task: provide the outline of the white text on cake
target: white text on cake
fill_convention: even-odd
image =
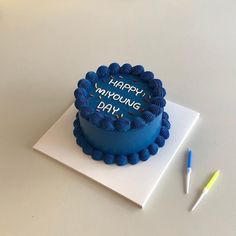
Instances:
[[[109,84],[114,86],[115,87],[120,88],[122,90],[127,89],[128,93],[130,92],[134,92],[136,96],[139,94],[140,94],[144,91],[142,90],[140,90],[134,86],[131,85],[127,83],[125,83],[122,81],[113,81],[113,80],[112,78],[109,82]]]

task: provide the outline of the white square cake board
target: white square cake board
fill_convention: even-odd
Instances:
[[[169,101],[168,101],[165,109],[169,113],[171,125],[170,136],[163,148],[160,148],[156,156],[152,156],[148,161],[139,163],[135,165],[128,165],[121,167],[114,165],[107,165],[100,161],[95,161],[91,158],[83,153],[81,149],[76,143],[72,132],[73,128],[73,123],[76,114],[76,110],[73,105],[62,115],[59,119],[39,140],[33,147],[35,149],[58,161],[114,191],[135,203],[139,206],[143,208],[171,161],[198,119],[200,114],[199,113],[182,106]]]

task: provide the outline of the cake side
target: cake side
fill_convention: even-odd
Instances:
[[[121,132],[116,130],[112,131],[103,129],[95,126],[90,122],[80,116],[79,115],[80,124],[81,128],[86,139],[92,146],[106,153],[117,155],[125,155],[139,151],[147,147],[152,143],[153,143],[160,132],[162,120],[162,114],[161,114],[151,122],[138,129],[131,129],[125,132]]]

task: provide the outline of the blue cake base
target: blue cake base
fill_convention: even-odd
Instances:
[[[155,139],[153,143],[148,146],[137,152],[130,153],[126,155],[115,155],[117,154],[103,152],[89,143],[84,134],[84,133],[81,128],[80,124],[79,113],[77,113],[76,118],[73,124],[74,128],[73,132],[75,137],[76,137],[76,142],[82,149],[85,154],[89,155],[95,160],[100,161],[104,161],[104,163],[109,164],[116,164],[119,166],[123,166],[129,163],[129,164],[134,165],[138,163],[140,161],[145,161],[149,159],[151,155],[154,155],[159,151],[157,150],[165,145],[165,140],[169,138],[169,132],[170,126],[169,117],[167,113],[163,111],[162,120],[162,125],[160,131]]]

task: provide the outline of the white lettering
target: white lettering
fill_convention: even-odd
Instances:
[[[122,89],[122,88],[124,84],[124,82],[120,81],[119,81],[115,87],[119,87],[118,88]]]
[[[130,99],[126,99],[128,100],[124,103],[126,104],[127,104],[127,105],[132,107],[134,103],[134,101],[131,102]]]
[[[123,96],[121,96],[119,100],[120,103],[125,103],[127,99],[128,98],[123,98]],[[123,99],[125,100],[122,100]]]
[[[97,92],[100,94],[104,95],[106,92],[106,90],[99,88],[97,88],[96,91]]]
[[[137,88],[133,86],[132,85],[128,91],[128,92],[132,91],[130,92],[135,92]]]
[[[122,90],[126,88],[126,90],[127,88],[129,93],[131,87],[134,87],[129,85],[131,84],[126,83],[126,85],[125,83],[122,89]]]
[[[141,105],[140,103],[135,103],[133,106],[133,107],[135,110],[139,110]]]
[[[95,87],[96,88],[96,92],[101,95],[108,98],[108,99],[112,99],[133,108],[133,109],[138,110],[140,109],[141,105],[140,103],[120,95],[120,94],[101,88]],[[133,92],[135,96],[137,96],[143,93],[143,90],[140,89],[135,87],[135,86],[128,84],[130,83],[125,83],[122,81],[115,81],[113,77],[109,82],[109,84],[122,90],[126,90],[129,94],[129,92]],[[114,114],[120,110],[120,108],[112,105],[113,104],[106,104],[105,102],[101,101],[100,102],[97,107],[97,109],[98,109]],[[98,97],[101,99],[101,96]]]
[[[116,112],[120,110],[120,108],[115,109],[117,108],[115,107],[113,107],[112,115],[113,114]]]
[[[120,99],[120,95],[119,94],[115,94],[113,97],[114,100],[119,100]]]
[[[141,93],[143,92],[143,90],[139,91],[138,87],[137,89],[136,87],[136,96]]]
[[[110,112],[112,108],[112,104],[107,104],[103,109],[103,111],[107,110],[108,114]]]
[[[97,107],[99,109],[103,109],[105,107],[105,103],[102,101],[101,100]]]
[[[113,91],[113,93],[109,91],[108,92],[108,98],[109,98],[115,94]]]
[[[112,78],[109,82],[109,84],[112,84],[113,86],[117,86],[116,85],[118,81],[113,81],[113,80]]]

